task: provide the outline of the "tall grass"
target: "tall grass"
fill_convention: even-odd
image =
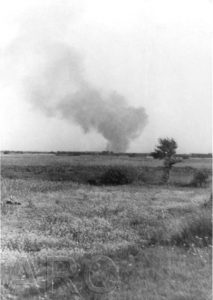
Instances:
[[[173,236],[171,238],[172,243],[174,243],[179,246],[187,246],[194,245],[199,247],[208,246],[212,244],[212,219],[211,210],[207,209],[201,209],[201,211],[197,211],[192,213],[183,220],[183,224],[177,233]]]

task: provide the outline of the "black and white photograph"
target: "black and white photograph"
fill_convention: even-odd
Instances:
[[[0,296],[2,300],[200,300],[212,300],[212,65],[212,0],[0,0],[0,93],[1,101],[0,114],[1,226],[0,270],[1,275]]]

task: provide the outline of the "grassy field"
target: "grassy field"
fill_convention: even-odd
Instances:
[[[2,299],[98,299],[177,300],[211,300],[211,259],[212,247],[211,206],[203,204],[210,198],[211,187],[209,184],[201,188],[171,184],[167,186],[155,184],[138,180],[130,185],[114,186],[95,186],[86,184],[88,178],[99,170],[100,174],[109,165],[127,165],[141,170],[142,174],[150,173],[151,178],[155,172],[160,176],[162,166],[161,162],[149,159],[113,157],[71,157],[48,155],[4,155],[2,159],[1,204],[1,249]],[[85,279],[85,273],[89,269],[96,286],[103,286],[101,270],[96,267],[93,271],[91,263],[98,254],[111,258],[116,267],[116,273],[112,271],[108,273],[116,283],[115,287],[111,292],[102,294],[88,288],[88,283]],[[197,169],[204,169],[211,174],[211,159],[188,159],[176,166],[172,176],[180,183],[191,177]],[[51,277],[50,286],[45,277],[49,268],[47,261],[49,257],[70,257],[77,268],[71,277],[69,270],[60,264],[56,267],[63,269],[64,278]],[[65,176],[60,177],[63,169],[65,169]],[[59,177],[50,177],[58,173]],[[72,176],[76,176],[74,181]],[[35,290],[35,280],[37,285]]]
[[[163,173],[163,165],[162,161],[149,158],[128,157],[124,156],[119,157],[115,156],[88,155],[74,156],[38,155],[18,154],[20,155],[4,155],[2,158],[2,162],[1,173],[4,178],[17,179],[30,179],[56,181],[71,181],[79,183],[87,183],[91,180],[99,179],[104,172],[113,166],[122,168],[133,171],[134,175],[134,182],[139,185],[147,184],[160,184]],[[190,185],[197,170],[204,170],[211,176],[211,159],[207,158],[201,159],[193,158],[191,159],[184,160],[173,167],[170,177],[170,184],[182,186]]]
[[[143,166],[152,167],[157,167],[163,165],[162,161],[158,160],[154,160],[150,157],[145,158],[141,157],[114,156],[112,155],[89,155],[69,156],[59,155],[59,156],[52,154],[41,154],[37,155],[29,154],[12,154],[8,155],[2,155],[2,166],[11,166],[9,165],[18,166],[36,166],[59,165],[81,165],[85,166],[104,165],[104,166],[114,164],[129,165],[133,165],[139,167]],[[188,158],[190,159],[185,159],[180,163],[177,164],[176,167],[183,167],[202,168],[211,169],[212,159],[210,158]]]

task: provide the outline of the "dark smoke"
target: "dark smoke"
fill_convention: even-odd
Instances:
[[[140,135],[147,122],[147,116],[143,107],[137,108],[129,106],[125,98],[117,93],[106,94],[91,85],[85,78],[82,60],[76,52],[71,48],[63,44],[55,43],[44,46],[39,52],[39,58],[37,68],[33,70],[32,76],[27,78],[27,96],[34,104],[37,107],[50,116],[57,116],[80,125],[85,133],[94,130],[101,134],[107,141],[107,150],[118,152],[123,152],[127,150],[131,141]]]

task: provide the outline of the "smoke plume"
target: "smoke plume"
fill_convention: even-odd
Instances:
[[[40,51],[40,63],[37,64],[37,68],[33,70],[33,74],[27,78],[27,98],[37,107],[49,116],[56,116],[77,124],[83,129],[85,133],[94,130],[101,134],[107,141],[107,150],[117,152],[123,152],[127,150],[131,141],[139,136],[147,122],[147,116],[143,107],[136,108],[129,106],[125,98],[119,94],[115,92],[107,94],[91,85],[86,79],[84,74],[82,58],[71,48],[64,44],[54,43],[46,45]]]

